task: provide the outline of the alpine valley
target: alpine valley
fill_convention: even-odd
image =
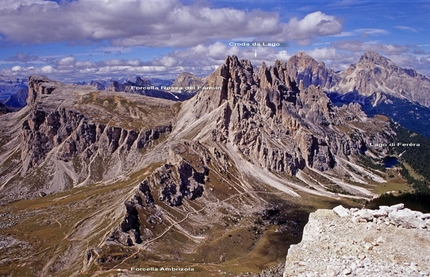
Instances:
[[[0,276],[6,276],[172,276],[173,269],[175,276],[238,276],[246,273],[255,274],[284,262],[289,245],[299,242],[310,211],[342,204],[349,207],[359,206],[395,185],[408,187],[397,171],[387,171],[381,164],[382,159],[390,154],[400,154],[400,150],[385,147],[397,139],[399,127],[390,118],[427,136],[430,79],[415,71],[399,68],[394,63],[378,54],[369,52],[347,70],[337,73],[301,52],[285,62],[277,61],[271,66],[264,64],[257,68],[248,61],[231,56],[209,76],[201,79],[185,73],[174,82],[178,86],[199,84],[205,87],[187,101],[175,101],[140,94],[97,89],[94,85],[65,84],[40,76],[29,76],[27,105],[18,111],[12,111],[3,106],[0,118]],[[421,125],[407,126],[408,117],[421,118]],[[135,84],[148,85],[143,79],[136,79]]]

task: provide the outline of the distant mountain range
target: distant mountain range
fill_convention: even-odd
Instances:
[[[379,114],[385,115],[409,129],[430,137],[430,78],[412,69],[406,69],[399,67],[392,61],[374,52],[366,52],[357,63],[352,65],[344,71],[336,72],[326,66],[324,62],[318,62],[307,54],[300,52],[285,62],[277,62],[284,65],[289,78],[305,88],[311,85],[320,86],[328,95],[334,104],[339,106],[351,103],[359,103],[366,114],[372,116]],[[79,83],[92,86],[96,90],[101,90],[132,93],[178,101],[182,101],[193,97],[200,86],[206,83],[207,78],[200,78],[188,73],[184,72],[174,80],[151,79],[144,79],[138,76],[132,80],[124,78],[116,80],[112,79],[98,80]],[[23,79],[16,79],[0,76],[0,102],[11,109],[25,107],[27,95],[27,81]]]
[[[319,86],[327,93],[334,104],[339,105],[351,103],[359,103],[365,112],[370,116],[378,114],[386,115],[407,128],[430,137],[430,78],[412,69],[406,69],[399,67],[392,61],[374,52],[366,52],[357,63],[340,72],[336,72],[328,67],[322,62],[318,62],[304,53],[300,53],[291,57],[286,63],[289,76],[306,87],[312,85]]]
[[[0,103],[1,103],[10,108],[20,108],[26,105],[27,94],[28,88],[26,79],[16,78],[0,75]]]
[[[195,95],[198,86],[202,86],[204,83],[204,79],[198,77],[186,72],[184,72],[178,76],[176,80],[148,79],[142,79],[139,75],[133,80],[126,79],[116,80],[95,80],[85,83],[94,87],[98,90],[133,93],[159,98],[167,99],[175,101],[183,101],[188,99]],[[194,87],[196,89],[189,89]]]

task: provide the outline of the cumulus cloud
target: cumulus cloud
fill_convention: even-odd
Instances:
[[[308,14],[301,20],[294,18],[287,23],[283,25],[282,39],[283,37],[287,40],[297,40],[301,44],[309,44],[311,40],[319,36],[327,36],[341,33],[342,27],[342,22],[337,18],[333,16],[325,14],[319,11]]]
[[[306,51],[308,55],[309,55],[315,59],[318,60],[332,60],[338,58],[337,52],[335,48],[331,47],[327,48],[316,48],[312,50]]]
[[[82,0],[57,4],[56,2],[36,0],[6,0],[8,4],[0,6],[0,32],[8,39],[16,42],[29,43],[38,43],[64,41],[88,41],[111,40],[113,45],[122,46],[144,45],[149,46],[187,46],[208,42],[214,38],[229,38],[237,36],[260,35],[268,35],[280,32],[279,18],[276,13],[265,12],[257,10],[245,11],[229,8],[211,8],[194,5],[186,6],[176,0],[166,0],[162,1],[154,0],[118,0],[104,1]]]
[[[362,54],[361,52],[340,51],[332,46],[328,47],[316,48],[310,50],[304,51],[316,60],[325,62],[327,66],[335,70],[343,70],[348,68],[352,64],[357,62]]]
[[[293,18],[287,23],[280,22],[278,13],[257,10],[245,11],[232,8],[212,8],[202,4],[184,5],[178,0],[113,0],[105,1],[83,0],[57,3],[53,1],[35,0],[3,0],[0,9],[0,33],[4,36],[6,41],[30,44],[65,41],[73,43],[88,43],[105,40],[109,40],[114,47],[141,46],[155,46],[160,47],[167,46],[180,47],[211,43],[215,40],[230,39],[241,37],[261,37],[276,38],[280,40],[297,40],[303,43],[310,41],[316,37],[335,34],[340,32],[342,27],[341,21],[335,17],[318,11],[307,15],[303,19]]]
[[[173,51],[161,57],[156,58],[150,61],[143,61],[139,59],[110,59],[98,61],[79,61],[73,56],[68,56],[62,57],[56,60],[50,65],[46,65],[39,67],[31,67],[15,66],[7,70],[1,70],[0,74],[24,77],[34,74],[41,74],[46,75],[51,78],[66,81],[79,81],[104,78],[120,77],[132,77],[138,75],[142,75],[152,77],[175,78],[184,71],[193,73],[200,76],[207,76],[225,61],[226,55],[236,55],[243,59],[250,59],[254,65],[260,66],[263,61],[270,65],[276,60],[286,60],[291,56],[284,48],[266,47],[249,47],[229,46],[229,43],[217,42],[207,45],[200,44],[196,46],[188,48]]]

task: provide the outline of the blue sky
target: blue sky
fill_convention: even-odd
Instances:
[[[1,0],[0,5],[0,74],[25,78],[29,75],[40,74],[66,82],[85,81],[93,79],[129,77],[138,75],[148,77],[174,78],[184,70],[201,76],[209,74],[225,60],[226,55],[236,54],[240,58],[249,59],[257,66],[264,61],[272,65],[276,59],[285,60],[299,51],[304,51],[319,61],[323,61],[335,70],[342,70],[358,60],[365,51],[377,51],[403,67],[412,68],[430,76],[430,1],[276,1],[232,0],[228,1],[154,0],[84,0],[65,1],[23,0]],[[252,42],[266,42],[281,43],[280,47],[253,47]],[[251,46],[231,46],[231,42],[251,43]]]

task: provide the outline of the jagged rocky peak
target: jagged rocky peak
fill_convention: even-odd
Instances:
[[[358,63],[362,64],[365,63],[372,63],[373,65],[377,65],[387,67],[392,67],[396,64],[389,59],[383,56],[376,52],[368,51],[363,54]]]
[[[286,68],[290,77],[298,83],[303,80],[303,86],[307,87],[311,85],[326,87],[330,88],[334,86],[338,80],[338,79],[334,71],[326,67],[325,62],[319,62],[314,59],[307,54],[303,52],[299,52],[298,54],[292,56],[286,63]]]
[[[314,67],[320,65],[318,64],[325,65],[322,61],[322,63],[319,63],[314,59],[310,56],[304,52],[300,52],[294,55],[289,58],[289,62],[290,62],[294,64],[298,67],[303,69],[310,66]]]
[[[332,169],[336,163],[335,155],[344,156],[364,154],[366,136],[365,132],[356,132],[352,135],[355,122],[368,121],[369,134],[380,131],[365,115],[357,111],[357,106],[345,107],[341,109],[335,108],[320,86],[313,86],[305,87],[302,79],[298,85],[291,77],[286,64],[276,60],[274,65],[268,67],[264,62],[257,72],[248,60],[240,60],[235,56],[227,57],[224,64],[219,67],[208,79],[210,85],[219,86],[221,90],[207,91],[200,91],[192,101],[190,110],[199,119],[210,113],[215,119],[216,125],[211,122],[204,127],[202,132],[209,133],[212,141],[223,143],[230,143],[236,146],[245,159],[271,171],[293,175],[307,166],[322,171]],[[340,130],[351,130],[351,134]]]

